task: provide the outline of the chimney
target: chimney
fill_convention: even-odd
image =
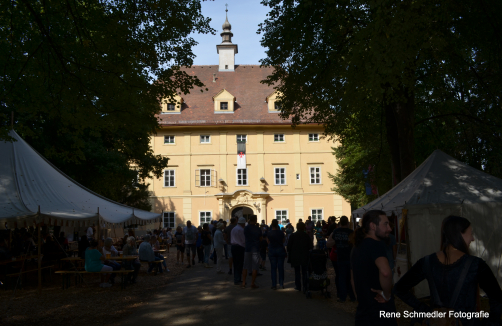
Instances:
[[[216,80],[216,73],[213,73],[213,84]]]

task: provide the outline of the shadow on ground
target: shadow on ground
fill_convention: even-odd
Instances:
[[[215,268],[208,269],[199,264],[192,268],[188,269],[171,284],[156,295],[144,306],[137,309],[130,317],[120,322],[120,325],[195,325],[306,325],[332,325],[335,320],[338,325],[354,325],[354,315],[337,309],[318,292],[313,292],[313,299],[308,299],[301,293],[294,290],[294,273],[290,267],[286,267],[286,276],[285,289],[271,290],[270,271],[264,271],[262,276],[258,277],[257,283],[260,289],[242,289],[233,283],[233,276],[226,274],[216,274]],[[228,270],[228,265],[226,260],[224,271]]]

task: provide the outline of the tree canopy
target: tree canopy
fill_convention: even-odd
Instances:
[[[12,0],[0,2],[0,67],[2,71],[0,90],[0,139],[8,139],[7,133],[10,128],[10,114],[14,111],[16,131],[41,153],[67,174],[96,192],[123,203],[149,209],[146,186],[136,182],[137,178],[160,177],[168,158],[153,154],[148,138],[160,127],[155,114],[160,112],[160,98],[173,98],[177,91],[189,93],[191,88],[204,86],[198,79],[180,70],[179,66],[192,66],[194,56],[192,48],[196,43],[189,33],[215,33],[209,26],[209,19],[202,16],[200,1],[188,0],[169,1],[165,0],[130,1],[126,0],[89,0],[43,1]]]
[[[328,135],[333,135],[341,147],[335,151],[341,170],[333,178],[336,191],[358,207],[372,197],[364,197],[364,170],[371,170],[369,178],[378,188],[380,195],[403,179],[434,150],[438,148],[459,159],[496,176],[502,176],[500,164],[502,115],[501,105],[502,85],[502,22],[497,18],[502,12],[502,2],[494,0],[437,1],[359,0],[328,0],[321,2],[302,0],[263,0],[263,4],[270,7],[268,17],[258,31],[263,34],[262,45],[268,48],[267,55],[262,64],[276,66],[275,72],[264,82],[277,84],[282,97],[283,117],[292,116],[294,123],[307,122],[322,123]]]

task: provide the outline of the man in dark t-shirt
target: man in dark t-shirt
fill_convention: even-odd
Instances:
[[[383,211],[373,210],[365,213],[362,220],[362,227],[356,230],[355,238],[355,246],[352,251],[350,260],[353,283],[359,304],[356,311],[355,322],[355,326],[366,325],[397,325],[396,319],[380,317],[381,312],[395,312],[395,304],[391,295],[392,287],[392,276],[387,257],[386,248],[384,241],[388,237],[391,230],[388,219]],[[384,303],[379,303],[375,298],[383,298]]]
[[[251,288],[259,288],[255,283],[256,277],[257,276],[260,262],[259,245],[262,235],[260,228],[256,225],[257,221],[257,215],[252,215],[248,221],[248,225],[244,228],[245,244],[245,249],[244,262],[242,276],[242,287],[246,287],[246,278],[248,270],[252,272],[252,279]]]
[[[337,266],[337,275],[336,275],[338,282],[336,283],[338,287],[337,290],[338,301],[343,303],[346,299],[348,293],[351,301],[355,301],[355,296],[350,281],[350,254],[352,247],[349,241],[349,237],[354,232],[349,227],[349,222],[347,216],[341,216],[340,221],[341,227],[334,230],[332,238],[335,240],[337,253],[337,260],[335,263]]]

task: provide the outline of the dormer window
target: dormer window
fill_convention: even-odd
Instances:
[[[180,114],[181,112],[181,107],[184,101],[182,97],[177,94],[170,98],[164,98],[161,102],[162,115],[163,114]]]
[[[274,101],[274,107],[276,111],[280,111],[281,109],[281,103],[276,101],[275,103]]]
[[[233,114],[234,112],[234,103],[236,102],[236,98],[229,92],[225,89],[224,89],[219,92],[213,97],[214,105],[214,110],[215,114]]]
[[[269,113],[280,113],[282,108],[282,104],[280,100],[280,98],[282,94],[276,91],[275,92],[266,97],[266,101],[268,104],[268,109]]]

